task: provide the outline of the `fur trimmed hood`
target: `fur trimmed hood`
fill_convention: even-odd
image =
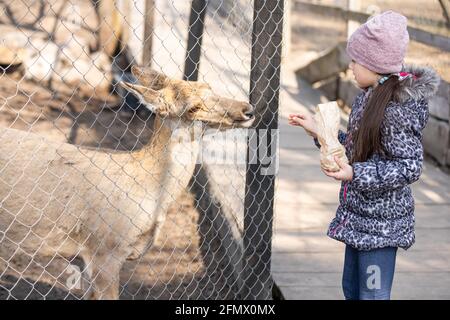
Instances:
[[[414,74],[418,79],[409,78],[402,80],[398,89],[394,93],[394,99],[399,102],[403,103],[412,98],[414,100],[429,99],[436,94],[440,83],[440,77],[433,68],[414,65],[405,65],[403,72],[404,71]]]

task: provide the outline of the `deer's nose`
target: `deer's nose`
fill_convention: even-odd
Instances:
[[[251,105],[249,105],[247,110],[244,113],[245,116],[251,119],[255,115],[255,111],[253,106]]]

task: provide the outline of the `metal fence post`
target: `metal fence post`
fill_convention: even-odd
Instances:
[[[192,3],[189,22],[189,30],[185,63],[184,80],[197,81],[198,75],[202,41],[204,26],[204,22],[207,5],[207,0],[193,0]]]
[[[284,1],[274,1],[254,0],[254,7],[251,66],[250,102],[256,109],[257,119],[256,132],[258,136],[257,150],[250,150],[250,141],[248,141],[248,152],[252,151],[259,155],[260,148],[269,146],[272,150],[271,154],[276,152],[277,145],[271,134],[271,130],[278,130],[278,108],[280,81],[280,74],[282,31]],[[265,175],[261,173],[262,164],[251,161],[247,165],[245,202],[244,231],[243,237],[245,254],[244,259],[245,273],[244,286],[242,294],[242,299],[270,299],[272,290],[273,282],[270,271],[271,257],[272,225],[273,214],[275,174]],[[261,146],[261,135],[267,135],[267,146]],[[249,139],[256,138],[250,136]]]

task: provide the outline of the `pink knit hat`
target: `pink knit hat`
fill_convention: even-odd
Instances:
[[[404,16],[393,11],[386,11],[371,18],[357,29],[351,36],[347,44],[347,53],[353,60],[374,72],[381,74],[386,74],[400,72],[403,66],[403,62],[406,52],[409,40],[409,35],[407,29],[407,18]]]

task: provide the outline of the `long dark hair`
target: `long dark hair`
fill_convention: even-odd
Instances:
[[[383,120],[386,107],[399,85],[398,76],[392,75],[382,84],[377,85],[374,89],[361,117],[358,129],[352,136],[354,149],[353,147],[352,159],[350,159],[350,163],[357,162],[365,162],[373,153],[378,152],[383,153],[381,138],[380,127]]]

